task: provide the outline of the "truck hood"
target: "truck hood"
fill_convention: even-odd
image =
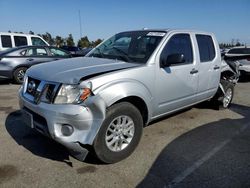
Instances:
[[[68,84],[77,84],[81,80],[82,80],[102,74],[113,71],[130,68],[139,66],[142,64],[133,63],[129,63],[117,60],[91,57],[78,57],[80,58],[65,59],[52,62],[44,63],[37,65],[33,66],[27,70],[26,75],[37,79]]]

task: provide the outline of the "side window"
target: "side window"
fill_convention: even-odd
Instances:
[[[234,48],[236,49],[232,49],[228,51],[228,54],[243,54],[243,49],[241,48]]]
[[[47,44],[41,39],[37,37],[31,37],[32,45],[39,46],[47,46]]]
[[[27,50],[24,50],[20,52],[21,57],[22,56],[25,56]]]
[[[7,48],[12,48],[11,37],[8,35],[1,35],[2,47]]]
[[[161,57],[162,58],[166,59],[169,55],[174,54],[183,54],[185,59],[185,63],[192,63],[193,61],[193,54],[192,45],[191,41],[190,36],[189,34],[177,34],[173,36],[172,36],[168,42],[167,43],[162,52]]]
[[[28,56],[47,56],[47,52],[46,52],[45,48],[32,48],[28,49],[25,55]]]
[[[244,54],[250,54],[250,48],[245,48],[244,50]]]
[[[250,54],[250,48],[235,48],[230,50],[229,49],[228,54]]]
[[[52,56],[65,56],[70,55],[65,52],[59,49],[55,48],[50,48],[50,49]]]
[[[200,62],[207,62],[212,61],[215,57],[215,50],[213,41],[211,36],[207,35],[202,35],[198,34],[197,36],[196,34],[196,38],[198,45],[200,57]]]
[[[24,46],[27,45],[27,38],[23,36],[14,36],[15,45],[16,47],[20,46]]]

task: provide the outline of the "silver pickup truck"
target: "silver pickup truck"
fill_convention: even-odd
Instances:
[[[131,154],[139,143],[143,128],[153,120],[201,102],[212,99],[215,95],[219,88],[221,75],[221,57],[219,47],[214,35],[206,32],[183,30],[144,30],[121,32],[106,40],[87,54],[87,57],[69,59],[33,66],[26,73],[23,85],[19,92],[21,109],[24,122],[29,126],[69,148],[73,156],[80,160],[84,160],[88,152],[87,148],[92,148],[98,158],[105,163],[112,163],[122,160]],[[233,89],[230,85],[223,88],[223,106],[228,108],[233,96]]]

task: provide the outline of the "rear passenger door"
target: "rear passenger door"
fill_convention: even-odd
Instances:
[[[31,47],[30,49],[29,47],[25,54],[26,62],[26,64],[33,65],[33,64],[37,64],[45,62],[52,61],[53,59],[53,57],[49,56],[47,50],[43,47]]]
[[[203,100],[213,96],[217,90],[219,83],[221,71],[220,70],[220,61],[221,61],[220,57],[216,56],[216,47],[215,47],[213,38],[209,35],[201,34],[197,34],[195,35],[196,39],[199,53],[197,53],[197,61],[199,61],[198,65],[199,73],[198,85],[197,100]]]

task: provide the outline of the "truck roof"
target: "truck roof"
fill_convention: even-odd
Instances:
[[[0,32],[0,35],[12,35],[25,36],[37,36],[39,35],[31,34],[22,33],[8,32]]]
[[[132,31],[142,31],[157,32],[184,32],[195,33],[199,33],[204,34],[213,35],[213,33],[205,31],[198,30],[186,29],[178,29],[166,28],[158,29],[160,28],[153,29],[147,28],[143,28],[145,29],[135,30],[129,30]]]

